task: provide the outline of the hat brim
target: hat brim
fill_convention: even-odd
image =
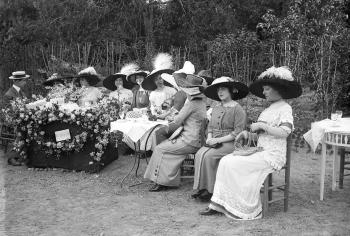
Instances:
[[[197,85],[190,83],[188,79],[187,80],[187,76],[191,76],[196,77],[202,79],[203,82],[204,78],[200,76],[196,75],[188,75],[184,73],[175,73],[173,74],[176,84],[181,88],[188,88],[199,87],[203,87],[203,85]],[[182,75],[186,75],[185,77]]]
[[[235,93],[233,93],[233,95],[232,99],[234,100],[238,100],[243,98],[247,96],[249,92],[249,91],[248,87],[244,84],[240,82],[236,82],[232,81],[230,82],[225,82],[219,83],[212,85],[208,86],[204,91],[204,93],[207,97],[217,101],[221,101],[218,95],[217,91],[219,87],[226,87],[230,89],[235,89],[238,91]]]
[[[30,78],[30,75],[26,75],[22,77],[18,77],[10,76],[9,79],[14,80],[20,80]]]
[[[76,76],[77,79],[81,79],[83,78],[87,80],[90,86],[93,86],[97,84],[100,80],[98,76],[99,75],[87,74],[81,74]]]
[[[75,77],[73,76],[62,76],[52,79],[48,79],[42,83],[42,85],[47,86],[54,86],[52,85],[56,82],[61,82],[59,83],[64,84],[64,80],[68,79],[72,79]]]
[[[137,84],[136,80],[136,76],[139,75],[143,76],[145,78],[147,77],[148,73],[144,71],[139,71],[134,73],[133,73],[127,76],[127,81],[128,81],[134,84]]]
[[[142,83],[142,87],[147,90],[153,91],[157,89],[157,87],[154,81],[155,78],[159,75],[163,73],[166,73],[171,74],[175,71],[172,69],[162,69],[164,70],[153,71],[148,75]],[[172,85],[165,81],[164,80],[164,85],[171,87],[173,87]]]
[[[283,99],[290,99],[299,97],[302,93],[302,89],[300,83],[296,81],[291,81],[275,78],[261,78],[263,79],[258,79],[252,83],[249,87],[250,92],[256,96],[262,98],[266,98],[264,94],[263,93],[263,86],[267,85],[276,86],[279,88],[279,92]]]
[[[115,74],[107,77],[103,80],[103,86],[108,89],[113,91],[117,90],[117,85],[116,87],[115,82],[118,78],[122,78],[123,83],[123,87],[126,89],[132,89],[134,86],[134,84],[128,81],[127,82],[126,75],[122,74]]]

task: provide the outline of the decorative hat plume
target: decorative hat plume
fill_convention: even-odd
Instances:
[[[276,77],[282,79],[288,80],[289,81],[293,81],[294,79],[292,75],[292,73],[288,67],[284,66],[280,67],[276,67],[272,66],[262,73],[261,74],[258,78],[260,79],[266,77]]]
[[[160,53],[154,58],[153,63],[153,69],[156,70],[172,69],[173,67],[173,60],[171,55],[167,53]]]
[[[129,64],[125,64],[121,69],[119,73],[123,74],[128,76],[129,75],[139,70],[139,66],[135,63],[127,63]]]

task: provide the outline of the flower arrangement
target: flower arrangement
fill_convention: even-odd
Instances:
[[[10,107],[5,108],[1,111],[4,116],[6,122],[14,126],[18,127],[18,133],[14,147],[17,152],[19,152],[22,158],[26,158],[26,152],[22,150],[34,142],[41,146],[41,148],[49,158],[59,158],[63,153],[78,152],[83,149],[85,143],[89,140],[93,140],[95,144],[94,149],[90,154],[93,160],[90,164],[99,163],[104,152],[109,142],[115,142],[115,135],[109,132],[110,126],[110,122],[119,119],[119,106],[120,102],[117,99],[105,97],[99,100],[96,105],[92,107],[75,109],[74,111],[63,109],[58,104],[50,104],[50,106],[30,107],[26,105],[30,102],[37,101],[43,99],[43,97],[34,95],[31,99],[23,99],[19,98],[13,101]],[[79,128],[80,133],[73,136],[67,140],[57,142],[55,138],[45,133],[45,126],[56,121],[73,125]],[[68,87],[61,90],[61,95],[69,96],[69,101],[76,99],[75,95],[83,93],[77,89],[72,89]],[[47,97],[48,100],[54,97]]]

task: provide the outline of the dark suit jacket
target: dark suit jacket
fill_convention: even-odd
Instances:
[[[4,99],[4,106],[8,106],[12,100],[18,97],[26,97],[25,93],[21,90],[21,93],[17,92],[17,91],[12,85],[11,89],[10,87],[6,93],[5,92]]]

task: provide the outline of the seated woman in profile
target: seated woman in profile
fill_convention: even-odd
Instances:
[[[233,152],[234,148],[234,140],[239,133],[245,129],[246,123],[246,113],[238,102],[234,101],[245,97],[249,91],[247,86],[241,82],[235,81],[231,78],[227,77],[221,77],[213,81],[211,86],[207,87],[204,92],[207,97],[216,101],[220,101],[219,104],[212,108],[208,129],[208,135],[205,146],[198,151],[195,156],[195,175],[193,188],[199,191],[191,196],[194,198],[198,198],[204,201],[209,201],[213,192],[216,174],[217,169],[221,158],[226,155]]]
[[[194,153],[202,146],[203,142],[202,138],[204,133],[203,130],[203,126],[206,116],[206,108],[204,97],[201,92],[201,88],[204,82],[203,78],[193,75],[187,75],[182,73],[176,75],[175,79],[178,80],[177,83],[188,96],[188,101],[180,111],[172,123],[169,124],[169,129],[164,131],[174,130],[182,126],[183,128],[181,134],[180,134],[172,140],[166,140],[155,147],[151,158],[146,170],[144,177],[145,178],[149,179],[155,183],[149,191],[161,191],[171,187],[178,186],[180,182],[180,168],[181,164],[188,154]]]
[[[211,215],[220,212],[233,219],[249,220],[261,218],[262,207],[260,197],[260,190],[265,179],[268,175],[276,170],[280,170],[285,164],[286,160],[286,139],[293,129],[293,122],[292,107],[284,100],[299,97],[302,92],[301,85],[293,79],[291,71],[285,67],[271,67],[260,75],[258,79],[250,85],[249,90],[255,95],[266,100],[271,104],[260,115],[257,122],[251,125],[251,133],[244,131],[237,136],[236,140],[252,138],[257,140],[257,146],[263,149],[248,156],[242,156],[230,154],[221,159],[217,172],[213,195],[209,207],[199,214],[206,215]]]
[[[102,97],[102,94],[98,88],[94,87],[100,80],[94,68],[93,67],[89,67],[79,72],[75,82],[80,84],[80,86],[84,89],[84,93],[81,96],[78,101],[78,105],[83,107],[85,106],[89,106],[94,105],[97,103],[98,99]]]

